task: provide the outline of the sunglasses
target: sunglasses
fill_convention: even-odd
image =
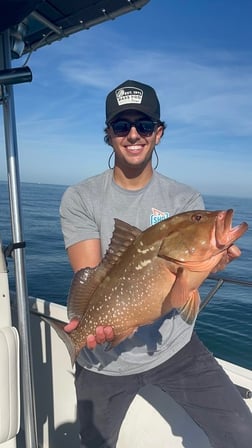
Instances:
[[[123,137],[127,135],[130,131],[133,126],[134,126],[139,134],[146,137],[151,136],[154,131],[155,127],[158,123],[150,120],[148,120],[141,119],[134,122],[129,121],[125,120],[120,120],[110,123],[109,126],[111,126],[115,135],[121,137]]]

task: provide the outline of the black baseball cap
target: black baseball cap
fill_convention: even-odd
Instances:
[[[113,119],[117,115],[123,111],[130,110],[136,110],[141,112],[156,121],[160,121],[160,105],[155,90],[151,86],[132,80],[127,80],[111,91],[108,95],[106,99],[106,124],[110,123]]]

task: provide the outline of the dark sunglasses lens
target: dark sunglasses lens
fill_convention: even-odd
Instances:
[[[139,133],[146,136],[150,136],[153,132],[156,124],[151,121],[143,120],[139,120],[141,121],[136,122],[136,128]]]
[[[130,123],[126,121],[118,121],[111,124],[113,130],[115,134],[116,135],[121,136],[119,135],[124,136],[128,134],[130,130]]]
[[[150,136],[153,132],[155,127],[155,123],[151,121],[145,120],[140,120],[134,123],[122,120],[112,123],[111,124],[111,125],[116,136],[126,136],[129,132],[132,126],[135,126],[138,133],[144,136]]]

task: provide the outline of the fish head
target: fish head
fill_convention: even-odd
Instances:
[[[226,250],[239,238],[244,234],[248,227],[247,223],[244,222],[234,227],[232,225],[233,209],[225,210],[210,211],[204,210],[192,211],[179,214],[171,218],[174,222],[163,241],[159,255],[167,259],[189,265],[190,262],[201,263],[205,260],[213,259],[213,267],[215,262],[219,262],[214,257],[222,253]],[[166,228],[169,229],[169,223]]]
[[[248,228],[248,223],[244,222],[232,228],[233,209],[229,209],[225,211],[219,211],[216,218],[215,237],[216,247],[220,249],[224,248],[225,249],[229,247],[246,232]]]

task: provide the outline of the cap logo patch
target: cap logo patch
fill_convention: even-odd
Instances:
[[[121,106],[127,104],[141,104],[143,97],[143,90],[133,87],[124,87],[126,88],[117,89],[115,93],[118,105]]]

